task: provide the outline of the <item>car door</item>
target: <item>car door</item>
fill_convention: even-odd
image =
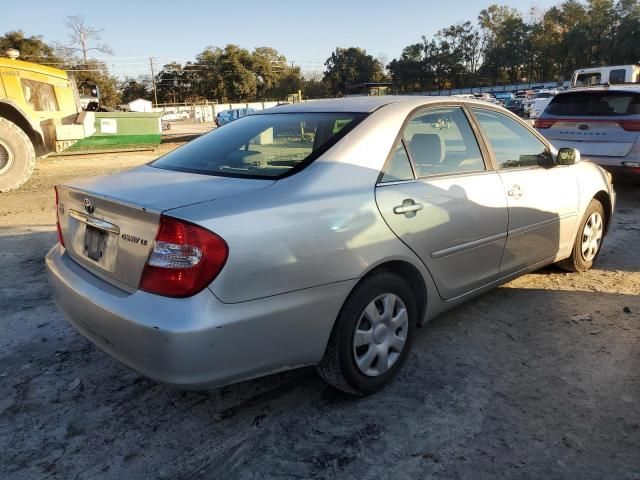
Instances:
[[[473,111],[491,151],[507,196],[509,215],[508,235],[500,269],[505,275],[525,268],[538,262],[550,259],[559,253],[571,248],[578,209],[578,183],[574,167],[556,165],[548,145],[533,132],[516,120],[507,115],[492,110],[474,107]]]
[[[446,106],[421,109],[410,116],[388,160],[376,190],[376,200],[380,211],[387,223],[397,236],[418,255],[430,271],[441,296],[447,300],[482,286],[498,278],[500,261],[505,244],[507,229],[507,202],[499,175],[486,163],[471,125],[463,108],[459,106]]]

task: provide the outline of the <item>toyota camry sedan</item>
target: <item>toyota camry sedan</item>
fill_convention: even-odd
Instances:
[[[473,99],[388,96],[319,101],[283,106],[238,119],[150,163],[126,172],[74,181],[56,187],[58,242],[46,256],[48,275],[55,302],[78,331],[105,352],[149,378],[181,388],[208,388],[302,366],[315,365],[320,375],[334,387],[355,395],[371,394],[393,379],[407,358],[418,327],[444,311],[513,278],[552,263],[574,272],[586,271],[597,260],[616,202],[609,175],[596,164],[580,161],[580,153],[572,148],[554,149],[543,137],[507,110]]]

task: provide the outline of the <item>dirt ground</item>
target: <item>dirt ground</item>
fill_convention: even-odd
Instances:
[[[569,274],[552,267],[521,278],[445,314],[419,330],[410,358],[396,381],[375,396],[355,400],[328,388],[310,368],[226,387],[210,393],[180,393],[146,380],[97,350],[68,325],[52,303],[44,272],[43,256],[55,241],[53,185],[70,177],[98,174],[137,165],[176,145],[163,145],[160,152],[44,159],[32,179],[22,190],[0,196],[0,476],[4,479],[276,479],[536,479],[640,480],[640,188],[621,185],[617,214],[596,268],[584,274]]]

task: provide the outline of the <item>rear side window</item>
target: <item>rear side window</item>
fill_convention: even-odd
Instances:
[[[610,72],[609,78],[609,82],[612,84],[616,84],[625,83],[625,73],[626,73],[624,69],[615,69]]]
[[[334,144],[364,118],[366,114],[356,113],[275,113],[245,116],[213,131],[162,157],[150,165],[154,167],[172,170],[213,175],[256,178],[279,178],[303,167]]]
[[[414,176],[410,161],[404,146],[404,142],[401,140],[394,149],[393,154],[389,160],[386,167],[381,180],[382,183],[415,179]]]
[[[407,125],[403,133],[403,137],[414,165],[418,178],[432,175],[474,172],[485,170],[485,165],[476,138],[462,109],[458,107],[448,107],[450,108],[431,109],[419,112],[413,116]]]
[[[615,91],[609,91],[607,92],[574,92],[557,95],[546,109],[547,113],[559,116],[612,116],[635,115],[640,114],[640,93]]]

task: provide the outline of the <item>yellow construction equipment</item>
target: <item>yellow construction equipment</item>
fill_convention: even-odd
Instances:
[[[37,158],[43,157],[53,152],[60,152],[95,132],[95,117],[93,112],[82,111],[77,88],[74,81],[65,71],[50,67],[18,60],[19,53],[15,50],[7,50],[5,58],[0,57],[0,193],[18,188],[31,176]]]

